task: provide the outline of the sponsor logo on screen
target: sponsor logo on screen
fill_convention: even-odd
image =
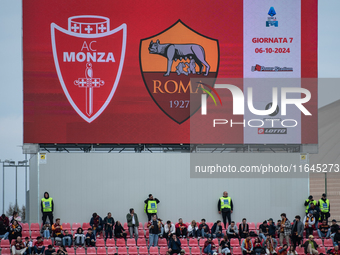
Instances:
[[[150,95],[159,108],[169,117],[179,124],[183,123],[200,108],[200,100],[191,101],[190,96],[199,98],[202,93],[210,93],[211,89],[214,85],[210,83],[208,87],[199,83],[191,84],[190,78],[214,78],[209,80],[214,80],[217,76],[219,64],[219,45],[217,40],[205,36],[195,31],[179,20],[174,25],[157,34],[140,41],[140,64],[142,76],[147,89]]]
[[[266,22],[266,27],[272,27],[270,26],[278,27],[278,22],[276,16],[276,12],[274,8],[275,7],[270,7],[268,14],[269,16],[267,21]]]
[[[251,71],[254,72],[293,72],[293,67],[281,67],[277,66],[271,67],[262,66],[258,64],[255,64],[257,65],[251,67]]]
[[[258,134],[287,134],[287,128],[258,128]]]
[[[79,116],[89,123],[93,121],[103,112],[110,102],[116,91],[121,75],[124,63],[126,44],[126,32],[127,28],[126,24],[122,24],[117,28],[110,30],[110,19],[102,16],[86,15],[74,16],[68,19],[68,28],[65,29],[53,23],[51,25],[51,37],[53,54],[56,71],[61,85],[66,97],[73,108],[77,112]]]

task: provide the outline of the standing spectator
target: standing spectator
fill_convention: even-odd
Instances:
[[[311,211],[309,211],[308,216],[307,214],[304,218],[304,227],[306,230],[306,237],[307,239],[309,235],[312,235],[313,231],[313,227],[315,223],[315,219]]]
[[[57,237],[62,239],[63,237],[62,231],[63,229],[61,224],[60,223],[60,218],[57,218],[55,223],[52,226],[53,237],[55,238]]]
[[[144,207],[144,211],[147,215],[148,219],[148,221],[150,221],[152,216],[155,215],[157,216],[157,204],[161,202],[156,198],[155,197],[155,200],[152,194],[149,194],[149,198],[144,201],[145,205]]]
[[[126,215],[128,228],[129,228],[130,238],[134,237],[133,236],[133,234],[137,243],[138,235],[138,230],[139,224],[138,215],[135,213],[133,208],[130,208],[130,213]]]
[[[26,247],[24,243],[22,241],[21,236],[18,236],[16,239],[16,240],[13,246],[12,247],[12,255],[19,254],[23,255],[26,251]]]
[[[52,245],[48,245],[48,249],[46,250],[45,251],[45,255],[57,255],[56,251],[55,250]]]
[[[46,192],[45,191],[44,196],[41,200],[41,211],[43,215],[42,218],[43,224],[44,226],[47,218],[48,217],[50,222],[52,223],[54,222],[53,219],[54,203],[52,198],[50,197],[48,192]]]
[[[269,218],[268,221],[268,231],[269,235],[273,237],[274,239],[276,236],[276,228],[275,223],[274,223],[272,218]]]
[[[45,237],[43,238],[46,239],[50,239],[52,231],[52,229],[50,225],[49,221],[46,221],[41,230],[41,236]]]
[[[231,221],[231,223],[228,227],[226,231],[227,234],[229,239],[233,238],[237,238],[239,237],[238,234],[238,230],[236,225],[234,221]]]
[[[65,230],[64,233],[64,237],[63,235],[62,242],[63,246],[66,246],[71,247],[72,243],[72,235],[67,231],[69,230]]]
[[[316,201],[312,198],[314,197],[310,195],[308,198],[308,199],[305,200],[304,205],[306,207],[305,210],[306,215],[308,214],[310,207],[311,204],[314,204],[315,206],[317,205],[317,201]]]
[[[164,238],[168,239],[171,235],[176,233],[175,225],[173,223],[172,224],[170,220],[168,220],[164,227],[164,231],[163,238]]]
[[[105,234],[105,238],[107,239],[109,235],[110,237],[110,239],[112,239],[113,233],[113,227],[115,224],[114,218],[113,218],[111,213],[109,212],[105,218],[104,217]],[[131,237],[133,236],[131,235],[130,235]]]
[[[253,254],[253,245],[251,241],[250,236],[247,236],[246,239],[244,239],[241,245],[241,249],[243,253],[243,255],[252,254]]]
[[[292,245],[291,245],[287,253],[287,255],[298,255],[298,254],[295,249],[296,246]]]
[[[266,239],[266,237],[269,233],[269,227],[266,220],[259,226],[259,237],[260,239],[265,241]]]
[[[294,247],[301,244],[301,241],[303,237],[304,225],[301,221],[301,217],[298,215],[296,216],[295,217],[295,221],[292,228],[292,242]]]
[[[336,220],[334,218],[332,221],[331,230],[331,234],[330,236],[334,244],[334,237],[337,232],[339,228],[339,225],[338,225]]]
[[[264,254],[264,251],[262,243],[259,237],[256,237],[254,241],[253,248],[255,255],[259,255]]]
[[[240,238],[246,238],[247,235],[249,235],[249,225],[247,223],[246,218],[243,218],[241,223],[239,225],[239,232]]]
[[[147,225],[147,226],[149,230],[149,247],[153,246],[157,246],[158,242],[159,235],[161,232],[161,227],[162,229],[161,223],[162,222],[157,219],[157,215],[155,213],[152,217],[152,219]]]
[[[340,245],[340,228],[338,228],[337,232],[334,236],[334,243],[333,241],[334,246],[336,246]]]
[[[199,226],[199,231],[202,238],[208,237],[207,238],[211,237],[210,234],[210,229],[208,225],[207,226],[206,221],[207,220],[203,219],[202,218],[201,223]]]
[[[205,254],[209,254],[211,255],[215,253],[216,253],[217,249],[216,250],[216,246],[212,240],[211,237],[208,237],[207,241],[204,244],[203,251]]]
[[[168,249],[167,254],[171,254],[169,255],[175,254],[179,254],[181,251],[181,243],[180,241],[175,234],[172,234],[170,239],[169,240],[168,245],[169,251]]]
[[[215,222],[211,230],[212,238],[221,238],[225,235],[222,233],[222,229],[221,222],[220,220],[217,220],[216,224]]]
[[[127,235],[126,231],[125,230],[120,222],[121,221],[117,221],[115,225],[114,234],[116,238],[122,238],[126,239]]]
[[[28,255],[32,253],[32,249],[33,245],[32,241],[29,240],[29,237],[25,237],[25,241],[24,244],[26,248],[26,250],[25,254]]]
[[[90,224],[92,228],[93,232],[95,236],[99,237],[100,234],[103,228],[103,222],[101,217],[95,212],[95,214],[94,212],[90,221]]]
[[[280,234],[281,224],[281,220],[278,220],[277,223],[276,228],[276,232],[279,239]]]
[[[233,202],[231,198],[229,196],[228,198],[228,193],[229,192],[225,191],[223,192],[223,196],[219,198],[218,205],[218,213],[221,214],[222,212],[222,217],[225,228],[226,228],[226,219],[228,219],[228,222],[230,225],[231,221],[231,214],[233,211]]]
[[[188,237],[197,238],[199,235],[199,230],[197,224],[195,220],[192,220],[190,225],[188,227]]]
[[[85,242],[87,246],[91,246],[94,247],[96,243],[96,237],[94,233],[93,232],[92,228],[88,228],[88,231],[85,237]]]
[[[9,235],[9,227],[5,225],[4,221],[0,221],[0,239],[3,240],[7,240]]]
[[[14,219],[12,225],[10,225],[9,229],[9,233],[8,240],[9,238],[9,243],[11,243],[13,239],[17,239],[18,236],[22,237],[22,227],[18,224],[19,223],[15,220]],[[20,239],[21,241],[21,238]]]
[[[317,243],[314,240],[313,234],[312,236],[311,234],[308,238],[308,240],[303,244],[298,247],[304,247],[305,253],[306,254],[312,254],[317,255],[318,253],[317,249],[318,247]]]
[[[328,219],[330,216],[330,203],[328,199],[326,198],[326,194],[324,193],[321,198],[318,202],[318,207],[320,208],[321,214],[321,220],[322,222],[325,218],[328,223]]]
[[[287,218],[285,213],[283,213],[282,212],[281,217],[280,236],[280,245],[283,246],[283,241],[284,237],[286,241],[287,243],[289,247],[290,243],[291,227],[292,227],[290,222]]]
[[[222,240],[221,241],[220,245],[221,247],[221,253],[225,255],[231,255],[230,246],[230,242],[227,235],[224,235]]]
[[[310,208],[309,211],[311,211],[313,216],[314,216],[315,219],[315,223],[316,229],[319,223],[319,219],[321,216],[321,212],[318,206],[319,205],[310,204]]]
[[[76,232],[74,236],[74,242],[75,246],[84,246],[85,242],[85,236],[83,232],[83,229],[80,227],[79,227]]]
[[[271,237],[273,236],[267,235],[265,243],[264,242],[265,250],[267,255],[276,254],[277,240],[274,238]]]
[[[175,225],[176,231],[176,236],[182,238],[182,237],[185,238],[187,237],[187,225],[184,223],[183,222],[182,218],[179,218],[179,222]]]
[[[34,244],[34,248],[33,246],[34,252],[36,254],[44,254],[45,248],[44,243],[43,245],[43,241],[40,235],[39,237],[38,235],[37,240]]]
[[[327,223],[326,219],[324,219],[321,224],[319,224],[317,231],[320,238],[324,239],[325,238],[329,238],[330,236],[331,229],[329,225]]]
[[[288,250],[288,246],[289,245],[285,244],[283,246],[278,249],[278,254],[281,255],[287,255]]]

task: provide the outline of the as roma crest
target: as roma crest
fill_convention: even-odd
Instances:
[[[126,44],[126,35],[127,25],[123,24],[114,29],[110,30],[110,21],[107,17],[88,15],[74,16],[68,19],[68,28],[66,29],[60,27],[54,23],[51,24],[51,38],[54,61],[59,80],[66,97],[73,108],[84,120],[90,123],[98,117],[103,112],[110,102],[118,86],[124,63]]]
[[[217,77],[219,64],[219,49],[218,40],[210,38],[199,33],[190,28],[179,19],[175,24],[156,35],[141,40],[140,45],[140,66],[144,82],[151,97],[158,106],[166,115],[179,124],[183,123],[200,108],[200,96],[204,92],[202,83],[191,83],[191,78],[215,78],[213,80]],[[190,96],[194,100],[190,100]]]

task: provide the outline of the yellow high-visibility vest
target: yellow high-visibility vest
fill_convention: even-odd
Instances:
[[[220,197],[221,205],[221,209],[227,208],[231,209],[231,198],[229,197]]]
[[[50,196],[48,199],[44,198],[41,199],[43,208],[43,212],[51,212],[52,210],[52,199]]]

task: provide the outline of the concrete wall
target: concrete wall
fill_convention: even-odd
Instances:
[[[245,216],[248,221],[259,222],[271,217],[275,220],[279,219],[282,212],[286,212],[289,219],[292,220],[296,214],[304,215],[303,203],[308,195],[308,179],[294,178],[252,178],[208,178],[196,179],[190,178],[190,154],[164,153],[143,154],[75,153],[48,153],[46,157],[46,164],[38,164],[38,155],[30,159],[30,222],[41,221],[41,213],[38,213],[39,204],[44,192],[48,191],[54,200],[55,206],[54,217],[60,217],[62,222],[88,222],[93,212],[97,212],[103,219],[110,210],[115,220],[125,222],[129,208],[134,207],[140,221],[145,222],[147,218],[143,211],[145,200],[150,192],[161,201],[158,208],[158,216],[164,220],[176,221],[180,216],[186,222],[203,218],[211,222],[221,218],[217,211],[217,203],[224,190],[228,191],[233,200],[234,206],[232,220],[239,221]],[[258,159],[266,163],[269,158],[273,161],[273,156],[276,162],[282,163],[282,154],[264,154],[257,154]],[[285,154],[285,162],[288,156],[290,163],[299,163],[299,154]],[[247,162],[247,154],[243,154],[244,162],[251,166],[251,162]],[[226,154],[225,158],[231,160],[235,154]]]

